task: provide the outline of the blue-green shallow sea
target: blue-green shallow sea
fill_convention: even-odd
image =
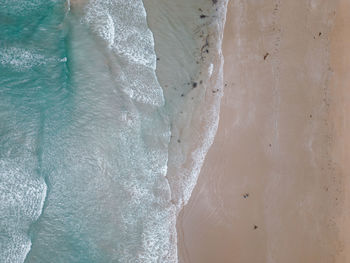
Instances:
[[[44,161],[45,157],[45,145],[51,133],[63,128],[66,123],[65,117],[72,105],[68,66],[63,61],[66,56],[66,35],[61,24],[65,15],[63,2],[43,1],[1,1],[0,16],[0,210],[0,262],[22,262],[30,248],[29,228],[40,215],[47,190],[48,168]]]
[[[170,132],[170,126],[165,113],[163,93],[155,75],[155,57],[152,34],[147,27],[146,14],[141,1],[91,1],[83,13],[71,11],[65,1],[29,0],[17,1],[1,1],[0,22],[0,221],[0,262],[8,263],[23,262],[31,263],[64,262],[172,262],[176,256],[172,234],[174,230],[174,209],[170,202],[170,190],[165,176]]]

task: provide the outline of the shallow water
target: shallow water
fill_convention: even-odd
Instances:
[[[188,112],[205,93],[201,93],[188,105],[188,94],[193,92],[193,84],[200,73],[202,63],[198,49],[202,44],[194,35],[203,22],[199,19],[189,19],[199,4],[212,8],[212,3],[196,3],[184,2],[179,9],[169,1],[159,4],[151,0],[143,1],[101,0],[92,0],[81,6],[75,1],[71,3],[62,0],[10,1],[5,0],[0,11],[0,246],[0,262],[172,262],[177,262],[175,222],[179,204],[172,192],[177,180],[171,180],[171,175],[166,177],[170,159],[185,159],[191,149],[186,146],[186,142],[172,150],[178,141],[179,130],[192,130],[188,122],[178,121],[179,116],[194,116]],[[166,20],[163,27],[155,27],[154,23],[158,18]],[[173,23],[180,13],[185,22]]]
[[[157,66],[157,77],[164,91],[166,106],[170,120],[172,133],[169,148],[169,156],[167,177],[171,188],[172,201],[176,206],[178,212],[187,203],[197,180],[198,175],[206,154],[213,141],[219,118],[220,101],[223,94],[223,60],[221,52],[221,45],[226,14],[227,1],[195,0],[165,0],[160,2],[156,0],[143,0],[148,14],[148,22],[155,38],[155,49],[159,60]]]

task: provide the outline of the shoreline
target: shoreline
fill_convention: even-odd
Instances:
[[[144,3],[147,11],[149,27],[153,32],[155,40],[155,49],[159,60],[157,64],[157,75],[170,110],[171,134],[171,140],[169,146],[169,156],[167,176],[172,194],[172,202],[179,211],[188,200],[196,181],[201,165],[214,137],[217,125],[219,107],[222,94],[222,63],[221,44],[227,0],[219,4],[212,4],[207,2],[192,4],[188,1],[180,7],[167,3],[158,10],[151,10],[152,0],[146,0]],[[180,25],[187,30],[187,35],[183,35],[182,28],[172,28],[174,34],[179,34],[179,39],[186,37],[192,38],[192,47],[188,50],[182,45],[177,49],[170,49],[163,45],[168,41],[164,27],[160,26],[156,12],[164,12],[163,8],[172,14],[170,21],[179,21],[183,16],[191,18]],[[173,66],[172,61],[176,56],[180,57],[189,52],[193,57],[188,69],[185,74],[183,65]],[[186,9],[187,14],[182,14],[180,9]],[[170,67],[175,72],[169,71]]]

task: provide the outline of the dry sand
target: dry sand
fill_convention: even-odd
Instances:
[[[334,74],[332,78],[330,87],[332,90],[331,116],[334,121],[334,130],[333,134],[334,138],[333,158],[340,167],[341,179],[343,193],[342,198],[341,215],[336,220],[339,231],[339,235],[340,245],[337,257],[337,263],[345,263],[350,262],[350,196],[349,192],[350,186],[350,133],[350,25],[350,0],[340,0],[338,4],[336,18],[334,27],[331,33],[331,66]]]
[[[226,86],[221,108],[219,128],[215,141],[208,154],[190,201],[178,218],[179,256],[181,263],[345,263],[350,262],[348,250],[350,235],[349,216],[350,195],[344,191],[349,185],[350,137],[350,93],[347,88],[350,84],[350,76],[347,72],[350,67],[350,0],[312,0],[308,1],[280,0],[248,1],[244,0],[230,0],[224,37],[223,52],[225,58],[224,75]]]

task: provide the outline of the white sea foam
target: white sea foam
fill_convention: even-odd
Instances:
[[[213,71],[214,67],[215,66],[211,63],[208,69],[209,76],[212,76]]]
[[[139,64],[132,64],[130,65],[125,65],[124,70],[120,72],[117,81],[121,84],[123,92],[128,95],[132,99],[146,104],[150,104],[156,106],[162,106],[164,103],[164,98],[162,90],[157,80],[154,70]],[[135,76],[139,76],[136,79]]]
[[[0,163],[0,216],[1,214],[0,231],[2,234],[6,233],[0,243],[0,251],[0,262],[11,263],[23,262],[32,245],[27,233],[30,224],[37,220],[41,213],[46,196],[47,187],[43,179],[33,178],[33,175],[28,172],[28,167],[22,167],[21,161],[8,160],[2,159]]]
[[[0,239],[1,241],[0,247],[1,251],[1,256],[0,258],[2,263],[21,263],[25,261],[26,256],[30,250],[31,246],[31,242],[28,236],[24,233],[12,232],[10,237],[5,240]]]
[[[6,48],[0,49],[0,63],[4,66],[9,67],[17,71],[21,71],[26,70],[33,67],[44,64],[46,63],[45,58],[45,56],[41,55],[38,51],[26,49],[15,47],[8,47],[10,48]]]
[[[156,61],[156,56],[154,52],[154,42],[152,33],[147,26],[146,13],[141,0],[123,1],[125,0],[92,0],[86,7],[86,14],[82,21],[86,23],[106,42],[108,47],[114,54],[119,56],[120,63],[122,64],[123,70],[119,71],[116,81],[121,82],[124,91],[130,98],[139,102],[160,106],[164,104],[164,99],[162,90],[155,75]],[[124,59],[125,63],[121,63]]]
[[[116,53],[123,56],[137,64],[141,64],[155,69],[155,62],[154,43],[151,31],[148,28],[146,20],[146,13],[142,1],[138,0],[125,1],[123,0],[91,0],[87,6],[86,11],[85,21],[92,26],[95,31],[101,36]]]

